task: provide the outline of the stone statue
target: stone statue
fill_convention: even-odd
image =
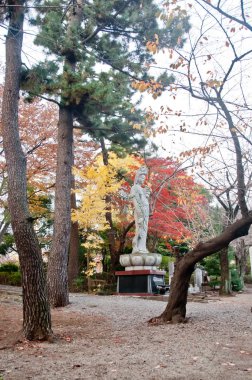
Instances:
[[[133,239],[132,245],[133,247],[132,254],[137,253],[149,253],[146,247],[146,242],[148,229],[149,213],[149,204],[150,190],[147,186],[142,188],[142,186],[148,173],[148,170],[146,166],[141,166],[138,170],[135,177],[134,184],[131,189],[129,198],[133,200],[134,207],[135,227],[136,229],[135,236]]]
[[[133,201],[134,207],[135,229],[135,235],[132,242],[133,249],[131,254],[124,254],[120,255],[120,264],[125,267],[125,271],[144,270],[156,270],[162,260],[162,256],[157,253],[151,253],[147,250],[146,245],[150,208],[149,204],[150,190],[147,186],[143,187],[143,184],[148,173],[148,168],[145,166],[141,166],[137,171],[135,177],[134,184],[131,189],[129,197],[124,191],[120,191],[120,195],[125,199]]]

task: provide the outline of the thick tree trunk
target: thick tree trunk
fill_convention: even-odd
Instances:
[[[229,268],[228,251],[228,247],[225,247],[220,253],[220,259],[221,275],[220,294],[221,295],[231,295],[232,291],[231,290],[231,282]]]
[[[55,206],[54,229],[52,249],[49,257],[48,270],[48,275],[49,293],[51,305],[55,307],[65,306],[69,303],[68,280],[68,273],[67,269],[71,227],[71,186],[72,176],[71,172],[73,163],[73,114],[71,106],[75,107],[75,101],[70,99],[69,91],[66,94],[62,91],[61,105],[59,111],[58,140],[57,161],[55,196]],[[72,44],[71,49],[66,49],[64,65],[64,74],[66,78],[71,78],[70,73],[74,74],[76,67],[76,41],[74,33],[80,25],[83,15],[82,8],[83,0],[76,0],[68,10],[68,21],[67,32],[69,40],[72,40]],[[74,97],[74,89],[71,97]],[[69,90],[72,84],[70,81]]]
[[[41,253],[38,241],[32,225],[32,220],[29,214],[27,202],[26,161],[24,154],[22,150],[19,136],[18,123],[19,78],[20,77],[21,61],[22,35],[23,36],[24,1],[14,1],[10,11],[10,17],[8,34],[6,38],[6,65],[5,82],[2,109],[2,122],[3,142],[7,166],[8,182],[8,203],[16,246],[19,254],[22,277],[23,299],[23,330],[26,338],[30,340],[47,339],[52,335],[49,303],[47,298],[46,283]]]
[[[186,321],[186,310],[187,298],[189,283],[192,274],[194,269],[194,260],[189,256],[184,256],[177,260],[175,267],[174,275],[172,279],[171,286],[168,303],[166,308],[159,318],[162,321],[169,321],[173,323],[178,323]]]
[[[49,296],[51,305],[55,307],[60,307],[65,306],[69,303],[68,280],[67,266],[68,262],[68,255],[70,239],[71,219],[71,172],[73,160],[73,124],[72,113],[70,109],[66,107],[60,107],[59,114],[58,137],[57,163],[55,197],[55,203],[54,226],[53,241],[48,263],[48,274]]]
[[[210,240],[203,243],[199,243],[194,249],[178,259],[177,261],[175,270],[171,285],[171,290],[166,308],[160,316],[152,318],[149,322],[151,323],[182,322],[186,322],[186,312],[187,296],[190,278],[196,263],[200,261],[204,258],[223,249],[228,246],[230,242],[237,238],[248,234],[249,227],[252,223],[252,212],[250,211],[247,216],[233,223],[218,236]]]

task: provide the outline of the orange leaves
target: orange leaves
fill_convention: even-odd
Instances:
[[[148,41],[146,45],[147,50],[148,50],[154,54],[158,52],[158,48],[156,43],[154,42]]]
[[[133,81],[131,84],[132,88],[135,89],[140,90],[138,91],[143,92],[147,90],[150,86],[149,82],[141,81]]]
[[[150,171],[149,179],[152,184],[152,207],[153,215],[149,223],[149,228],[150,234],[166,238],[170,238],[183,241],[192,237],[192,232],[188,226],[196,223],[195,219],[204,218],[203,207],[205,200],[201,193],[201,188],[193,181],[192,177],[188,176],[184,171],[176,172],[176,164],[167,159],[159,158],[153,158],[146,161]]]
[[[141,92],[145,92],[146,91],[151,94],[152,94],[153,98],[155,99],[162,94],[164,88],[162,84],[159,82],[154,81],[156,80],[151,80],[147,82],[143,81],[133,81],[131,84],[132,88],[133,88]]]
[[[182,152],[180,155],[181,158],[191,157],[197,155],[202,155],[204,156],[208,154],[213,151],[213,150],[217,145],[217,143],[214,143],[207,146],[200,147],[196,147],[190,150]]]
[[[175,63],[170,64],[170,68],[171,68],[175,70],[176,70],[180,67],[185,67],[186,65],[186,64],[183,58],[181,57],[179,57]]]
[[[153,54],[156,54],[158,51],[159,39],[157,34],[155,34],[154,37],[154,41],[149,41],[146,43],[146,47],[148,51],[149,51]]]
[[[215,79],[216,80],[212,80],[206,81],[206,85],[211,88],[217,88],[221,86],[223,82],[221,81],[219,81]]]

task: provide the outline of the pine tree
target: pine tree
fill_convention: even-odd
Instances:
[[[21,62],[21,54],[23,34],[24,6],[25,1],[17,0],[6,3],[9,20],[8,33],[6,37],[6,60],[5,81],[2,106],[2,125],[3,143],[7,165],[8,183],[8,204],[15,241],[19,257],[22,276],[23,300],[23,331],[26,338],[30,340],[49,339],[51,335],[51,321],[49,304],[47,297],[45,276],[43,266],[41,253],[36,235],[32,224],[33,220],[29,213],[27,199],[26,160],[20,141],[18,125],[18,113],[19,93]]]
[[[84,2],[80,0],[64,1],[53,0],[48,2],[42,0],[35,3],[46,7],[38,9],[38,17],[33,22],[40,28],[35,43],[43,46],[47,55],[47,60],[31,70],[23,72],[23,85],[32,95],[42,94],[59,104],[58,155],[56,182],[54,232],[53,243],[48,266],[48,279],[51,304],[55,306],[65,306],[68,302],[67,277],[67,265],[70,234],[70,219],[71,169],[73,162],[72,142],[73,138],[73,128],[75,124],[93,137],[102,136],[121,143],[124,137],[135,139],[136,132],[130,126],[130,103],[131,91],[129,85],[131,79],[148,80],[148,65],[154,60],[146,48],[146,43],[157,35],[159,39],[160,47],[181,44],[181,35],[189,27],[187,17],[170,19],[169,28],[160,28],[157,21],[158,7],[153,0],[116,0]],[[125,135],[125,126],[128,133],[131,128],[130,134]],[[137,115],[131,114],[131,120]]]

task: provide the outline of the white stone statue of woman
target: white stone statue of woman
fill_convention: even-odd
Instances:
[[[132,244],[133,247],[132,254],[137,253],[149,253],[146,247],[147,234],[148,230],[149,212],[150,207],[149,206],[150,189],[147,187],[142,187],[143,184],[148,173],[148,168],[145,166],[141,166],[138,170],[135,177],[134,184],[131,189],[130,197],[133,201],[134,206],[135,228],[136,228],[135,233]]]

